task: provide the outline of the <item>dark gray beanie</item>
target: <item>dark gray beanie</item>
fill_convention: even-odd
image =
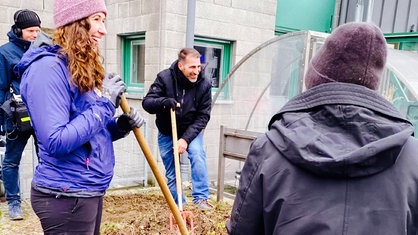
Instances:
[[[326,39],[324,44],[312,58],[305,76],[305,82],[307,89],[324,83],[333,82],[342,82],[362,85],[371,89],[376,90],[386,62],[387,48],[385,39],[380,29],[375,25],[371,23],[359,22],[344,24],[336,28]]]
[[[14,16],[15,26],[20,29],[25,29],[31,27],[36,26],[40,27],[41,23],[39,16],[34,12],[30,10],[24,9],[25,10],[20,10],[15,13]]]

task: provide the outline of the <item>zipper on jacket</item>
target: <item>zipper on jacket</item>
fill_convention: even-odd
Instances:
[[[182,95],[180,105],[181,103],[180,108],[182,112],[183,109],[182,108],[183,106],[185,94],[185,89],[183,89],[183,94]]]
[[[86,167],[88,171],[89,169],[90,159],[88,156],[86,159]]]

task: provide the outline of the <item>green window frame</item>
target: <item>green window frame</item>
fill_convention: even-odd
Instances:
[[[385,34],[385,37],[388,44],[393,44],[395,49],[403,50],[412,51],[418,52],[418,33],[416,32],[407,32],[403,33],[393,33]]]
[[[194,48],[199,51],[202,55],[201,60],[204,71],[203,71],[207,79],[210,79],[212,83],[212,96],[220,89],[222,85],[223,85],[222,90],[218,96],[218,100],[229,100],[229,84],[223,84],[226,77],[230,71],[231,67],[232,43],[231,41],[225,40],[216,39],[200,37],[195,37],[194,44]]]
[[[144,94],[145,70],[145,36],[144,32],[139,34],[131,35],[120,35],[122,44],[122,74],[127,88],[126,92],[128,96],[133,97],[137,96],[142,98]]]

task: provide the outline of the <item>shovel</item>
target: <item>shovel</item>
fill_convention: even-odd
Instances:
[[[175,112],[172,108],[171,110],[170,108],[172,133],[174,158],[175,167],[176,185],[176,186],[178,205],[180,212],[185,222],[189,221],[190,226],[193,234],[194,226],[193,217],[193,213],[190,211],[183,211],[182,198],[182,183],[181,179],[180,162],[180,157],[178,149],[178,141],[177,132],[176,117]],[[172,217],[170,214],[170,230],[172,230],[173,225],[172,221]],[[179,106],[179,104],[176,105]]]
[[[156,161],[154,157],[152,156],[151,151],[142,133],[139,128],[133,128],[134,134],[138,142],[154,175],[170,208],[171,211],[178,225],[180,231],[182,235],[188,235],[189,233],[187,229],[185,221],[183,219],[181,214],[167,185],[163,176],[160,172]],[[121,99],[120,105],[124,113],[130,113],[130,107],[124,94],[122,94]]]

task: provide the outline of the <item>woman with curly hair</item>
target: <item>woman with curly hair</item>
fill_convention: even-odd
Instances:
[[[99,234],[102,211],[102,198],[112,178],[115,160],[112,142],[128,135],[133,127],[140,127],[144,121],[136,109],[131,108],[131,113],[115,117],[115,110],[119,105],[120,98],[125,89],[125,85],[119,75],[105,74],[98,48],[101,40],[107,32],[104,24],[107,12],[104,0],[55,0],[54,15],[56,30],[53,36],[51,45],[40,42],[34,43],[42,47],[32,47],[17,66],[16,71],[22,77],[21,92],[24,101],[27,106],[36,135],[39,141],[39,163],[35,171],[32,183],[31,202],[33,209],[39,218],[45,234]]]

